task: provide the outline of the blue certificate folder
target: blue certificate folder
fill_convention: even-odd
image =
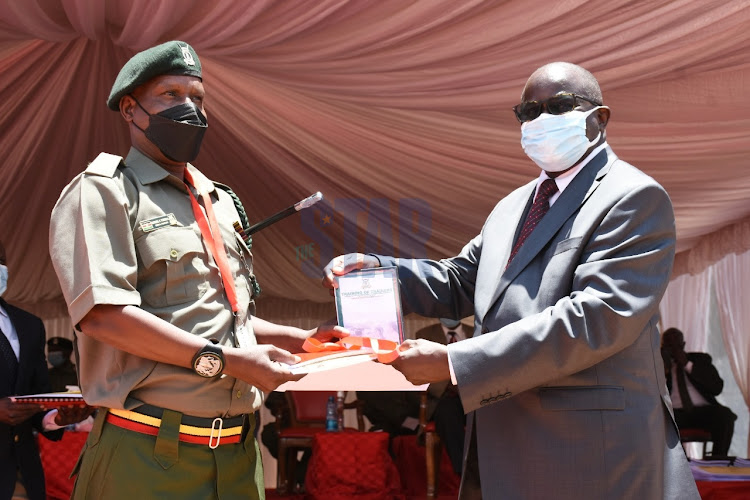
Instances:
[[[404,340],[402,311],[397,271],[396,267],[382,267],[378,268],[359,270],[336,277],[335,299],[338,324],[348,329],[352,336],[366,337],[393,341],[400,345]]]

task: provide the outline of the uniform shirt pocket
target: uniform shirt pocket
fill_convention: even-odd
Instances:
[[[208,270],[204,262],[205,251],[200,236],[190,227],[169,227],[147,233],[136,241],[136,245],[142,265],[139,274],[138,288],[144,301],[154,307],[170,306],[196,300],[206,292]]]

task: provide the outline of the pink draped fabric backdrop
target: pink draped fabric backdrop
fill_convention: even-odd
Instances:
[[[4,100],[0,117],[0,233],[9,253],[11,279],[6,298],[49,319],[65,315],[65,308],[48,256],[48,216],[63,186],[101,151],[125,155],[129,142],[124,122],[104,104],[119,67],[135,52],[170,39],[186,40],[196,48],[203,64],[210,127],[196,165],[214,179],[234,186],[254,223],[320,189],[327,202],[256,234],[253,247],[257,275],[264,290],[258,312],[282,319],[306,311],[311,319],[333,312],[328,293],[320,287],[319,270],[334,254],[351,251],[379,251],[436,258],[454,254],[477,233],[497,200],[538,174],[538,168],[521,151],[519,126],[511,111],[530,72],[549,61],[566,60],[583,65],[597,76],[612,115],[607,138],[619,156],[641,168],[664,185],[673,199],[679,237],[675,274],[698,273],[728,254],[750,250],[750,138],[750,54],[750,0],[546,1],[433,0],[203,1],[0,0],[0,90]]]

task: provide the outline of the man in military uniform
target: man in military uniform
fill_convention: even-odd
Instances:
[[[67,390],[67,386],[78,386],[76,368],[71,359],[71,355],[73,351],[73,345],[72,341],[63,337],[52,337],[47,341],[48,361],[52,366],[49,370],[49,379],[52,392],[62,392]]]
[[[200,60],[191,45],[174,40],[136,54],[120,71],[106,104],[128,124],[132,146],[126,159],[103,153],[64,189],[51,215],[50,252],[77,334],[80,385],[87,403],[101,407],[76,470],[75,499],[164,498],[264,498],[263,475],[254,430],[254,413],[262,403],[262,393],[302,376],[292,375],[283,363],[295,363],[304,339],[312,335],[323,341],[346,333],[338,327],[324,327],[309,331],[272,324],[254,316],[255,277],[252,273],[252,256],[244,239],[233,224],[243,220],[232,197],[189,163],[197,156],[207,124]]]

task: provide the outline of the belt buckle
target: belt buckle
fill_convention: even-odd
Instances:
[[[218,447],[220,443],[221,437],[221,432],[223,428],[223,418],[218,417],[213,420],[211,430],[209,437],[208,445],[210,449],[214,449]],[[213,442],[215,435],[215,443]],[[216,426],[218,422],[218,427]],[[214,434],[216,430],[216,435]]]

